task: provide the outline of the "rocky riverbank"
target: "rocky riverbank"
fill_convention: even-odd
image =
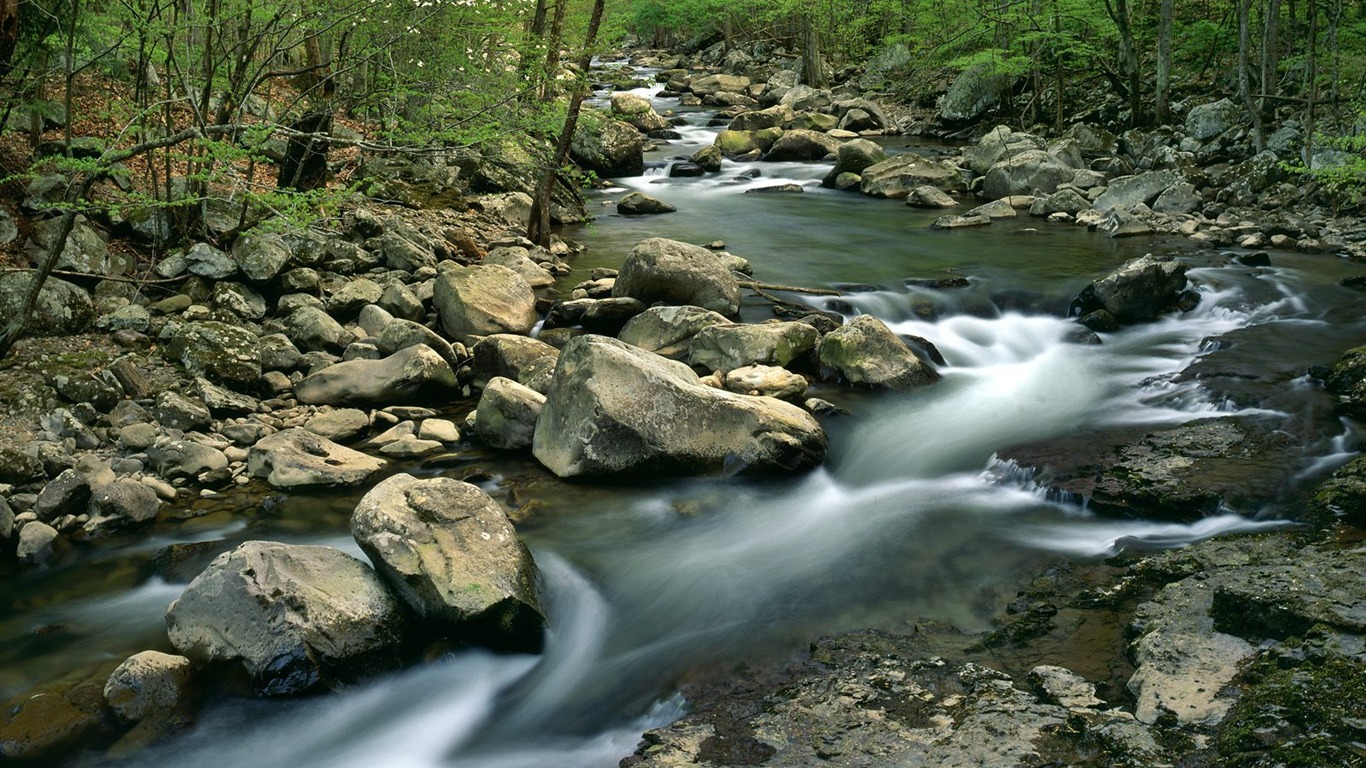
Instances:
[[[789,320],[738,322],[753,264],[717,248],[652,237],[636,244],[617,269],[594,270],[560,293],[577,247],[560,239],[545,249],[519,237],[530,203],[499,161],[456,158],[372,166],[370,193],[331,227],[256,227],[226,242],[199,242],[156,263],[154,291],[137,288],[112,221],[81,221],[45,289],[31,338],[4,362],[5,443],[0,445],[0,549],[14,571],[71,564],[111,539],[181,525],[196,514],[191,502],[241,489],[368,488],[349,523],[370,564],[334,549],[265,541],[187,554],[195,577],[167,613],[167,644],[15,696],[0,714],[0,755],[15,761],[49,762],[91,746],[130,750],[189,723],[206,696],[235,685],[272,697],[328,689],[459,646],[534,652],[545,632],[535,566],[500,501],[456,478],[418,478],[401,470],[474,450],[519,452],[559,478],[801,473],[826,459],[825,421],[841,409],[806,392],[811,384],[893,392],[936,385],[934,339],[904,340],[874,316],[787,309]],[[686,720],[651,733],[629,765],[912,762],[945,765],[1275,763],[1305,758],[1360,759],[1360,726],[1343,706],[1363,690],[1361,558],[1362,458],[1346,465],[1308,502],[1299,494],[1278,426],[1253,419],[1213,419],[1078,447],[1022,446],[1001,462],[1106,514],[1192,521],[1233,508],[1251,512],[1289,487],[1285,516],[1314,521],[1318,529],[1208,542],[1176,553],[1046,573],[1004,610],[998,631],[978,637],[926,626],[900,635],[866,632],[818,641],[808,663],[690,692],[698,706]],[[1118,136],[1084,124],[1053,140],[996,126],[954,156],[889,155],[869,138],[911,131],[892,111],[847,87],[821,91],[798,84],[781,63],[704,53],[691,62],[641,55],[682,102],[716,106],[729,125],[712,146],[670,166],[678,174],[715,173],[725,159],[834,162],[825,185],[924,206],[972,206],[935,226],[976,226],[1028,214],[1129,236],[1176,232],[1210,245],[1361,253],[1352,226],[1301,211],[1293,221],[1252,209],[1266,194],[1289,196],[1274,157],[1244,155],[1245,132],[1215,109],[1190,108],[1184,130]],[[1077,343],[1196,304],[1183,260],[1147,255],[1093,282],[1072,301]],[[669,117],[621,93],[576,138],[575,160],[604,177],[640,173],[649,141],[669,141]],[[1314,373],[1356,418],[1366,395],[1360,349]],[[36,250],[52,235],[37,203],[52,179],[32,185],[26,234]],[[0,310],[13,313],[31,272],[0,275]],[[666,203],[642,195],[620,202],[623,215],[665,213]],[[1084,654],[1088,668],[1075,666],[1058,647]],[[582,216],[566,197],[559,220]]]

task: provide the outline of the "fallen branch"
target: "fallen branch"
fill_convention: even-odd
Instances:
[[[185,280],[192,276],[188,273],[168,278],[153,279],[141,277],[134,277],[112,276],[81,272],[54,269],[48,274],[64,277],[71,277],[93,279],[97,280],[150,285],[168,284]],[[14,272],[31,272],[33,268],[21,267],[10,267],[0,270],[7,273]]]
[[[763,283],[752,281],[740,281],[738,286],[757,291],[776,291],[821,296],[844,296],[843,292],[832,289],[821,289]]]

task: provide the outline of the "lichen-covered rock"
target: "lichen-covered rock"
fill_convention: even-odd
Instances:
[[[1105,211],[1117,208],[1128,211],[1140,204],[1153,204],[1159,196],[1175,185],[1185,181],[1180,172],[1173,170],[1158,170],[1112,180],[1101,195],[1095,201],[1093,206],[1096,210]]]
[[[769,148],[763,157],[764,161],[785,162],[807,162],[823,160],[826,156],[840,152],[841,141],[824,133],[810,130],[796,129],[784,132]]]
[[[458,389],[458,383],[449,363],[439,354],[423,343],[400,350],[380,360],[356,359],[331,365],[304,378],[295,385],[295,394],[299,402],[312,405],[357,405],[384,406],[430,400],[445,401]]]
[[[341,324],[324,310],[317,306],[300,306],[288,314],[283,321],[283,333],[303,352],[340,352],[349,344],[353,337]]]
[[[572,339],[564,348],[536,428],[533,449],[535,457],[559,476],[675,471],[689,473],[714,471],[733,464],[760,470],[809,468],[824,459],[826,445],[823,430],[808,414],[793,405],[770,398],[748,397],[703,386],[690,368],[610,338],[589,335]]]
[[[639,176],[644,173],[643,155],[647,142],[644,136],[631,124],[611,119],[597,112],[585,109],[577,125],[571,145],[571,159],[584,170],[591,171],[603,178],[613,178]]]
[[[776,366],[750,365],[726,371],[723,377],[723,386],[729,391],[741,394],[770,397],[797,402],[805,395],[808,385],[806,379],[801,375]]]
[[[260,353],[256,336],[246,329],[215,321],[185,323],[164,350],[167,358],[178,361],[191,376],[203,376],[239,390],[254,386],[262,374]]]
[[[714,254],[702,247],[663,238],[651,238],[637,244],[628,255],[619,272],[612,290],[613,297],[632,297],[648,305],[654,303],[696,306],[732,317],[738,313],[740,302],[739,285],[735,278]]]
[[[350,523],[353,536],[375,564],[377,571],[404,604],[425,620],[454,626],[459,631],[503,650],[535,651],[540,649],[545,624],[536,590],[535,562],[500,507],[484,492],[472,485],[450,478],[418,479],[404,473],[384,480],[364,496],[356,506]]]
[[[1148,518],[1195,520],[1217,513],[1222,507],[1244,508],[1274,496],[1281,484],[1289,480],[1293,468],[1283,459],[1293,442],[1287,435],[1258,420],[1230,417],[1199,420],[1151,433],[1101,459],[1090,494],[1089,508],[1101,513]]]
[[[452,262],[442,262],[434,288],[434,301],[443,330],[454,339],[503,333],[527,335],[539,319],[535,306],[535,295],[530,285],[516,271],[500,265],[483,265],[464,267]]]
[[[1322,484],[1314,495],[1313,502],[1317,512],[1326,518],[1339,518],[1345,522],[1358,527],[1366,528],[1366,458],[1356,458],[1336,471]]]
[[[622,197],[617,203],[617,211],[623,215],[645,215],[662,214],[676,212],[677,208],[670,204],[656,198],[638,191],[633,191]]]
[[[307,486],[348,486],[362,483],[386,464],[384,460],[344,447],[302,428],[291,428],[263,437],[249,450],[247,469],[253,477],[262,478],[276,488],[291,488]]]
[[[1040,192],[1050,194],[1057,190],[1058,185],[1068,182],[1074,177],[1075,170],[1052,154],[1042,150],[1027,150],[997,162],[988,170],[983,183],[983,192],[989,199]]]
[[[186,657],[148,650],[135,654],[122,662],[109,678],[103,689],[104,697],[110,708],[123,722],[136,723],[149,717],[174,713],[185,708],[191,684],[191,661]]]
[[[560,351],[547,343],[529,337],[506,334],[496,334],[483,339],[473,347],[471,365],[477,385],[484,385],[497,377],[505,377],[543,394],[548,389]]]
[[[962,174],[957,168],[947,163],[930,160],[914,153],[905,153],[867,167],[861,173],[860,190],[863,194],[875,197],[902,199],[917,187],[928,185],[947,192],[957,191],[963,188]]]
[[[940,120],[949,125],[961,125],[977,120],[1001,102],[1015,81],[1015,76],[1000,72],[992,62],[980,62],[968,68],[955,79],[940,101],[938,115]]]
[[[507,378],[496,377],[489,380],[482,393],[475,412],[474,431],[484,443],[492,447],[507,450],[523,450],[532,446],[536,423],[546,399],[543,394]]]
[[[1325,382],[1325,388],[1338,396],[1340,407],[1348,414],[1359,419],[1366,419],[1366,345],[1347,351],[1333,366]]]
[[[1108,311],[1119,323],[1128,324],[1152,320],[1175,304],[1186,283],[1186,266],[1169,256],[1161,257],[1150,254],[1126,263],[1117,270],[1093,282],[1081,291],[1071,304],[1071,315],[1078,316],[1100,309]]]
[[[940,378],[935,370],[916,356],[882,321],[870,315],[859,315],[844,326],[827,334],[821,339],[818,352],[821,371],[850,384],[897,390],[932,383]]]
[[[271,280],[284,270],[291,260],[291,251],[281,235],[273,232],[261,232],[251,231],[237,238],[232,247],[232,256],[238,267],[251,280],[259,283]]]
[[[1003,673],[975,663],[955,664],[924,652],[921,638],[868,630],[814,641],[810,657],[766,678],[744,675],[729,692],[705,698],[679,722],[647,732],[635,754],[620,763],[625,768],[687,768],[716,765],[847,766],[902,766],[906,768],[1024,768],[1046,765],[1104,768],[1119,765],[1160,765],[1168,760],[1147,729],[1125,712],[1089,706],[1068,706],[1044,700]]]
[[[401,618],[398,605],[371,568],[350,555],[328,547],[249,541],[215,559],[166,611],[169,640],[179,652],[197,661],[241,663],[260,692],[269,695],[289,695],[351,679],[390,665],[400,636]]]
[[[622,341],[661,356],[676,359],[683,357],[687,352],[695,336],[705,328],[715,325],[729,323],[728,319],[720,313],[693,306],[667,306],[650,308],[628,321],[618,336]]]
[[[1206,141],[1222,134],[1243,121],[1245,114],[1244,110],[1228,99],[1224,98],[1216,101],[1192,107],[1187,114],[1185,124],[1186,134],[1199,141]]]
[[[84,331],[96,318],[95,306],[89,294],[79,287],[51,275],[43,284],[32,314],[26,326],[26,332],[38,336],[68,335]],[[21,312],[35,272],[19,271],[0,274],[0,315],[6,318],[17,317]]]
[[[800,322],[790,321],[755,324],[717,324],[701,329],[694,337],[689,347],[688,363],[715,371],[726,371],[754,364],[781,366],[804,362],[815,349],[820,334],[813,326]]]
[[[835,187],[839,175],[846,173],[862,174],[864,170],[885,161],[887,157],[885,150],[879,145],[866,139],[855,139],[838,145],[836,164],[821,182],[823,187]]]

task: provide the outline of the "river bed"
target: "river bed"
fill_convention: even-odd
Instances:
[[[818,384],[811,392],[848,408],[852,415],[830,419],[831,455],[823,468],[798,477],[753,479],[740,475],[639,483],[559,482],[532,461],[471,450],[459,460],[412,471],[469,476],[511,507],[543,573],[552,629],[540,657],[460,652],[329,695],[288,701],[232,699],[211,703],[187,733],[115,764],[158,766],[569,766],[608,768],[632,752],[642,731],[668,722],[687,710],[676,681],[692,671],[797,652],[817,635],[862,627],[901,628],[925,618],[981,631],[1023,573],[1059,555],[1098,559],[1136,541],[1163,548],[1235,531],[1283,525],[1286,508],[1274,501],[1189,524],[1096,518],[1078,500],[1048,493],[995,458],[1008,446],[1106,430],[1253,412],[1280,414],[1305,449],[1292,457],[1309,481],[1355,456],[1358,436],[1330,415],[1332,402],[1306,378],[1246,392],[1181,373],[1213,359],[1303,371],[1359,341],[1366,329],[1366,295],[1336,285],[1362,268],[1333,257],[1273,252],[1271,268],[1243,267],[1218,254],[1198,254],[1182,240],[1121,239],[1029,218],[947,233],[927,228],[937,213],[817,187],[829,164],[727,163],[718,177],[668,179],[667,163],[712,142],[707,111],[692,111],[678,141],[652,153],[650,173],[591,196],[596,206],[637,188],[679,207],[676,214],[627,218],[603,205],[596,222],[564,233],[588,246],[567,286],[596,266],[616,267],[637,241],[655,235],[699,243],[723,239],[731,252],[749,259],[760,282],[849,290],[838,299],[782,294],[816,308],[877,315],[899,332],[929,339],[944,356],[943,380],[930,388],[877,396]],[[359,493],[266,498],[257,490],[218,503],[215,514],[111,545],[61,570],[4,575],[16,587],[3,601],[0,636],[23,639],[0,648],[0,691],[7,696],[71,667],[165,645],[162,611],[190,575],[147,565],[165,543],[196,543],[208,553],[260,538],[337,546],[363,557],[347,533],[347,517]],[[1192,311],[1082,342],[1065,306],[1085,283],[1148,251],[1180,252],[1202,301]],[[906,281],[951,275],[968,278],[967,287],[934,290]],[[803,186],[801,194],[746,194],[745,190],[789,181]],[[754,297],[743,308],[748,321],[771,316],[769,303]],[[1255,332],[1270,340],[1258,345],[1219,342]],[[643,86],[661,112],[678,107]]]

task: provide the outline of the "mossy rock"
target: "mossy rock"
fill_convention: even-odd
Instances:
[[[1356,459],[1335,471],[1319,488],[1313,497],[1311,509],[1317,518],[1326,521],[1338,518],[1356,527],[1366,527],[1366,456]]]

